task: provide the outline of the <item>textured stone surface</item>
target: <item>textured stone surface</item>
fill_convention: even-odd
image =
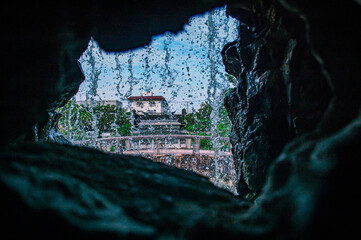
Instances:
[[[41,235],[72,239],[74,234],[80,234],[84,237],[107,239],[111,237],[131,237],[152,238],[171,237],[180,238],[189,235],[198,225],[223,227],[234,224],[234,216],[245,211],[249,207],[249,203],[224,190],[215,187],[205,178],[188,171],[182,170],[139,157],[131,157],[105,154],[96,150],[46,143],[31,143],[7,150],[0,154],[1,196],[7,196],[2,198],[2,205],[7,207],[2,209],[3,231],[16,237],[20,234],[27,233],[34,237]]]
[[[239,37],[235,42],[227,44],[222,51],[223,59],[227,71],[238,79],[238,85],[228,96],[225,103],[233,124],[231,138],[237,173],[239,178],[239,192],[243,195],[250,193],[259,194],[265,181],[266,173],[271,163],[281,151],[287,142],[302,135],[311,133],[320,137],[337,131],[357,115],[360,104],[356,89],[360,89],[360,82],[356,80],[360,69],[356,67],[359,47],[356,43],[356,28],[355,24],[361,20],[358,13],[361,7],[352,2],[344,4],[339,1],[284,1],[274,1],[234,2],[228,6],[229,13],[241,21]]]
[[[256,201],[252,203],[214,186],[204,178],[196,174],[138,157],[127,157],[102,153],[96,150],[46,143],[31,143],[10,148],[0,153],[0,184],[3,230],[2,234],[16,238],[26,234],[33,237],[62,239],[66,238],[89,239],[121,239],[125,238],[178,239],[220,238],[225,239],[318,239],[327,237],[352,238],[357,239],[360,235],[358,224],[354,219],[361,214],[357,207],[359,203],[359,191],[356,187],[360,181],[359,170],[353,166],[355,161],[354,155],[359,156],[361,140],[361,117],[357,119],[339,131],[320,140],[307,136],[299,138],[286,145],[270,169],[265,186]]]
[[[360,1],[324,0],[235,1],[229,3],[228,12],[243,21],[238,42],[228,44],[223,51],[226,69],[238,79],[238,86],[229,96],[226,102],[233,123],[232,138],[242,196],[250,192],[258,195],[253,204],[215,187],[205,179],[194,174],[140,158],[115,156],[88,149],[42,143],[16,144],[6,149],[2,146],[0,157],[0,179],[2,234],[17,238],[26,234],[28,238],[59,239],[179,238],[188,239],[214,238],[231,239],[322,239],[326,238],[361,239],[359,224],[360,174],[357,166],[361,153],[360,91],[360,36],[361,8]],[[4,84],[1,91],[1,144],[10,142],[16,137],[29,131],[32,125],[47,118],[46,110],[59,105],[79,86],[80,71],[71,62],[79,56],[92,33],[104,48],[121,50],[143,44],[157,31],[180,28],[188,15],[211,8],[219,2],[211,1],[152,1],[152,5],[141,5],[146,1],[130,1],[128,5],[114,5],[110,8],[94,1],[85,7],[67,6],[52,7],[53,11],[43,11],[35,4],[11,7],[0,10],[5,19],[1,47],[5,62],[0,69]],[[136,18],[129,17],[142,7]]]

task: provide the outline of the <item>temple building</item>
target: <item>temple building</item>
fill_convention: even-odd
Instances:
[[[153,96],[152,92],[150,91],[142,91],[141,96],[132,96],[128,98],[128,99],[130,103],[130,108],[132,111],[134,110],[136,114],[141,115],[161,115],[166,114],[168,110],[168,106],[167,102],[163,96]]]
[[[134,125],[136,130],[131,133],[135,136],[147,136],[151,135],[170,136],[160,138],[159,141],[162,147],[173,148],[185,148],[190,145],[190,140],[186,141],[185,139],[172,139],[170,135],[182,135],[186,134],[186,130],[182,130],[181,116],[179,115],[170,114],[167,101],[163,96],[153,96],[152,92],[143,91],[140,96],[132,96],[128,98],[130,105],[129,111],[134,112],[136,120]],[[138,149],[148,148],[154,145],[154,141],[149,141],[145,140],[135,143]]]

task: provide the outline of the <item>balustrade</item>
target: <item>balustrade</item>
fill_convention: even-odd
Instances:
[[[147,150],[151,151],[155,151],[158,156],[161,152],[161,149],[165,149],[192,150],[192,154],[201,154],[201,139],[210,140],[211,136],[184,135],[139,135],[137,136],[128,136],[116,137],[102,138],[96,139],[96,146],[101,149],[105,151],[104,146],[115,146],[116,153],[123,153],[127,151]],[[227,143],[226,145],[230,145],[228,149],[232,149],[231,148],[228,137],[219,137],[219,141],[223,141]],[[87,140],[75,142],[75,144],[82,145],[86,145],[90,142]],[[168,147],[167,149],[167,144],[170,144],[172,146],[178,146],[178,148],[172,147],[174,148]],[[179,140],[177,144],[171,141],[176,139]],[[185,140],[184,144],[179,143],[181,139]],[[148,143],[144,143],[145,140],[148,140]],[[229,153],[229,150],[223,152]]]

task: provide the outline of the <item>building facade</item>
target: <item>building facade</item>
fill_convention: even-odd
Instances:
[[[122,103],[120,101],[116,100],[102,100],[100,101],[96,101],[96,105],[105,105],[103,106],[107,105],[119,107],[122,107]],[[91,105],[91,101],[90,100],[86,101],[85,100],[83,101],[75,101],[76,104],[81,105]]]
[[[163,96],[153,96],[151,91],[147,92],[146,91],[142,91],[141,96],[132,96],[128,98],[128,99],[130,103],[130,109],[131,111],[135,111],[136,114],[141,115],[162,115],[167,113],[168,107],[168,106],[167,102]]]
[[[138,116],[138,120],[132,135],[139,136],[155,135],[162,136],[169,136],[158,139],[157,144],[155,144],[154,139],[150,140],[144,139],[140,141],[133,141],[132,143],[136,149],[150,149],[157,145],[158,147],[170,149],[175,148],[186,148],[190,146],[190,139],[177,139],[179,138],[172,139],[171,135],[182,135],[186,134],[186,130],[182,130],[182,125],[178,117],[169,114],[168,106],[167,102],[163,96],[153,96],[152,92],[143,91],[141,96],[132,96],[127,99],[130,101],[130,106],[129,110],[134,112]]]

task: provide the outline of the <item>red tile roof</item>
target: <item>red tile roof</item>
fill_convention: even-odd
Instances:
[[[164,100],[166,99],[162,96],[132,96],[127,99],[130,101],[146,100]]]

